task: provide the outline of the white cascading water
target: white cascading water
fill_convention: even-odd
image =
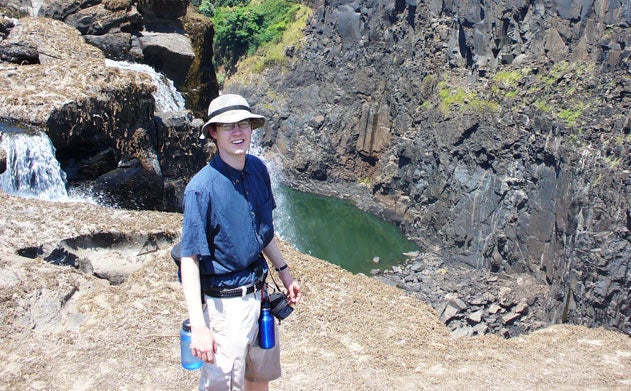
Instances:
[[[4,149],[7,155],[7,164],[6,171],[0,175],[0,188],[6,193],[22,197],[43,199],[53,201],[65,201],[69,199],[66,189],[66,176],[55,157],[55,148],[46,134],[42,132],[31,134],[13,132],[4,133],[0,144],[0,148]]]
[[[282,170],[283,166],[282,162],[278,156],[273,157],[265,153],[260,140],[263,129],[253,131],[251,146],[249,153],[259,157],[265,164],[268,169],[274,196],[277,207],[274,211],[274,221],[275,233],[282,239],[291,243],[296,243],[297,235],[295,231],[290,210],[286,196],[279,187],[282,185]]]
[[[156,105],[156,111],[161,112],[177,111],[185,109],[185,100],[175,87],[172,81],[149,66],[144,64],[131,63],[122,61],[116,61],[105,59],[106,66],[115,67],[145,73],[151,77],[157,89],[153,94]]]
[[[30,16],[33,17],[37,17],[39,13],[44,2],[44,0],[32,0],[31,3],[32,8],[31,8],[30,12]]]

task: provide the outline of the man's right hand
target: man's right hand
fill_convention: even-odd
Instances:
[[[203,361],[209,363],[214,363],[214,356],[217,350],[215,339],[210,329],[206,326],[195,326],[191,325],[191,347],[192,353]]]

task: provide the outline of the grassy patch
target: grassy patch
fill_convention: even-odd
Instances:
[[[518,71],[501,71],[494,75],[493,80],[498,83],[507,87],[513,88],[516,87],[519,81],[522,80],[523,76],[522,72]]]
[[[300,6],[300,10],[296,14],[296,20],[289,27],[277,42],[271,42],[261,46],[254,54],[241,60],[238,65],[238,71],[230,77],[231,81],[252,83],[253,79],[249,76],[261,74],[264,70],[273,66],[284,67],[289,63],[289,58],[286,54],[286,48],[292,47],[296,50],[300,49],[303,35],[302,31],[306,25],[307,20],[311,12],[309,8],[304,6]]]
[[[475,92],[466,92],[462,87],[453,88],[445,81],[441,81],[438,85],[438,95],[440,99],[440,110],[446,115],[449,113],[453,106],[457,106],[462,111],[475,111],[490,110],[495,111],[499,110],[499,105],[498,103],[478,98]]]
[[[575,127],[586,109],[595,104],[593,93],[586,86],[591,85],[587,81],[593,78],[597,74],[594,63],[579,63],[561,62],[553,65],[547,73],[536,76],[537,83],[533,83],[526,94],[537,97],[533,104],[539,109],[563,122],[568,127]]]
[[[358,181],[359,185],[369,188],[369,189],[372,188],[372,182],[370,178],[366,177],[361,177],[363,178],[359,178]]]
[[[311,11],[308,7],[297,4],[293,22],[289,24],[277,42],[270,42],[262,45],[253,57],[255,58],[255,65],[252,69],[253,72],[259,73],[264,69],[272,65],[285,65],[289,62],[286,53],[286,48],[291,47],[299,50],[301,41],[303,37],[303,31],[306,26]]]
[[[571,127],[576,125],[578,119],[582,114],[587,105],[583,102],[579,102],[574,104],[571,108],[566,108],[561,110],[558,115],[567,125]]]

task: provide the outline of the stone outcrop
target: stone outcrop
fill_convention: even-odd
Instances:
[[[198,118],[206,118],[209,104],[212,99],[218,95],[219,88],[214,66],[212,61],[213,55],[213,45],[214,29],[207,18],[190,10],[182,20],[184,27],[190,38],[195,55],[185,82],[181,90],[186,100],[187,108],[193,112]]]
[[[497,273],[486,269],[476,268],[460,263],[447,261],[435,254],[425,253],[406,263],[383,271],[373,270],[375,278],[405,290],[435,308],[440,319],[455,336],[473,336],[493,333],[508,338],[536,330],[546,325],[546,300],[550,293],[548,284],[527,273]]]
[[[181,208],[180,194],[188,178],[204,165],[210,155],[206,144],[199,141],[199,129],[203,122],[188,112],[155,113],[154,84],[146,74],[106,66],[104,56],[100,50],[85,43],[77,30],[61,22],[43,18],[22,18],[3,42],[24,42],[36,47],[40,55],[40,65],[0,64],[0,119],[26,124],[46,132],[56,148],[57,157],[71,184],[93,192],[104,201],[126,208],[139,209],[176,210]]]
[[[179,90],[192,93],[192,97],[185,96],[188,108],[197,113],[203,113],[211,99],[219,93],[212,63],[212,24],[209,19],[188,10],[189,0],[143,0],[139,1],[123,0],[86,0],[82,1],[60,0],[27,3],[15,0],[6,0],[0,3],[0,13],[15,18],[27,16],[34,16],[59,20],[76,28],[88,43],[100,49],[106,57],[113,60],[148,64],[169,78]],[[36,63],[37,54],[32,47],[26,47],[19,43],[9,44],[0,42],[0,60],[18,63]],[[10,20],[0,23],[0,39],[8,33]],[[193,92],[200,90],[208,95],[203,99]],[[205,47],[209,49],[195,51],[192,42],[200,48]]]
[[[305,32],[304,46],[293,51],[290,68],[284,72],[270,71],[252,88],[234,85],[226,89],[245,93],[271,119],[262,138],[266,146],[282,155],[288,182],[304,190],[352,197],[359,206],[399,224],[404,231],[426,249],[450,260],[498,273],[527,273],[550,287],[541,302],[545,309],[544,322],[572,322],[610,327],[631,333],[630,265],[631,255],[630,190],[631,159],[629,58],[631,54],[631,16],[625,1],[576,2],[468,1],[381,2],[319,1]]]
[[[198,141],[198,128],[202,123],[194,117],[203,117],[209,102],[219,92],[212,64],[212,47],[213,27],[209,19],[188,9],[189,0],[145,0],[137,2],[128,0],[80,1],[60,0],[28,3],[8,0],[0,3],[0,13],[16,18],[27,15],[38,16],[35,20],[3,18],[0,24],[0,60],[19,65],[5,68],[7,77],[19,75],[5,85],[14,87],[3,98],[9,103],[0,114],[0,118],[39,126],[48,134],[56,148],[58,157],[71,185],[96,194],[103,203],[137,209],[179,210],[181,206],[181,192],[188,179],[207,159],[209,152],[205,144]],[[114,70],[103,71],[103,56],[109,59],[148,64],[169,78],[182,93],[191,112],[163,113],[157,111],[147,79],[140,84],[137,75],[132,76],[127,86],[104,87],[109,76],[126,77]],[[46,88],[58,94],[50,102],[42,101],[46,91],[39,95],[30,90],[25,99],[12,100],[23,93],[24,87],[17,82],[28,76],[30,84],[51,82],[51,76],[58,83]],[[69,35],[51,20],[60,20],[79,31],[67,41],[57,38],[47,41],[42,34]],[[38,30],[33,38],[22,32],[24,23]],[[80,37],[99,51],[87,49]],[[26,64],[43,64],[45,67],[25,68]],[[91,62],[80,74],[83,60]],[[79,61],[67,64],[69,69],[62,69],[71,58]],[[51,22],[51,28],[47,31],[41,26]],[[49,75],[51,66],[57,70]],[[90,81],[95,76],[94,87]]]

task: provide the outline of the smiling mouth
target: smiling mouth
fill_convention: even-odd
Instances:
[[[232,144],[239,145],[237,144],[241,144],[245,141],[242,139],[238,139],[240,140],[236,140],[232,141]]]

